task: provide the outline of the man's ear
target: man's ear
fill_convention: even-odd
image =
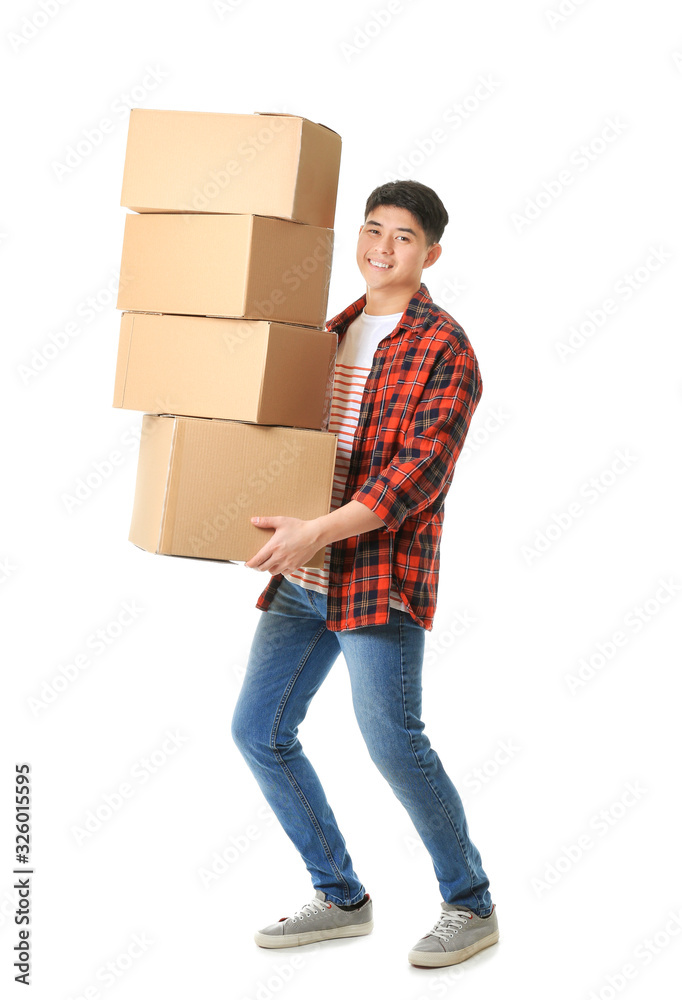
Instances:
[[[432,265],[439,259],[442,252],[442,248],[440,244],[434,244],[429,250],[423,264],[423,269]]]

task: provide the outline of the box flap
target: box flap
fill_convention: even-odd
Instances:
[[[124,311],[121,317],[120,330],[115,377],[114,394],[112,406],[122,408],[125,396],[125,390],[128,374],[134,317]]]
[[[129,540],[139,547],[152,552],[159,552],[161,547],[162,512],[165,505],[165,497],[169,474],[173,435],[175,431],[175,418],[144,414],[143,419],[133,508],[129,536]]]
[[[255,111],[254,114],[258,115],[275,116],[288,117],[297,118],[301,120],[325,129],[340,137],[339,133],[322,123],[312,121],[303,116],[292,114],[294,113],[279,112]]]

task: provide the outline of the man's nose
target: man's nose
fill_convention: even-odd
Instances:
[[[386,253],[392,252],[392,245],[389,236],[384,236],[379,238],[376,245],[376,250]]]

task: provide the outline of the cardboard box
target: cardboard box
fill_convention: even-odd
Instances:
[[[120,284],[116,307],[125,310],[273,320],[319,328],[324,326],[331,270],[333,231],[254,215],[210,215],[138,214],[128,213],[125,220]]]
[[[341,150],[341,136],[324,126],[294,115],[270,114],[231,114],[134,108],[130,111],[121,203],[136,212],[229,213],[273,216],[323,228],[333,229]]]
[[[238,420],[328,431],[338,337],[336,333],[290,325],[260,321],[124,312],[121,318],[113,407],[151,412]]]
[[[249,521],[253,515],[284,515],[309,519],[330,513],[337,435],[308,429],[256,425],[238,421],[144,414],[133,511],[129,540],[139,547],[153,553],[222,560],[248,561],[274,533],[274,529],[259,529]],[[324,568],[324,547],[312,556],[307,566]]]

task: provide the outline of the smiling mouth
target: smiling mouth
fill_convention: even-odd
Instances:
[[[387,264],[368,258],[368,260],[371,265],[380,269],[391,269],[392,265]]]

